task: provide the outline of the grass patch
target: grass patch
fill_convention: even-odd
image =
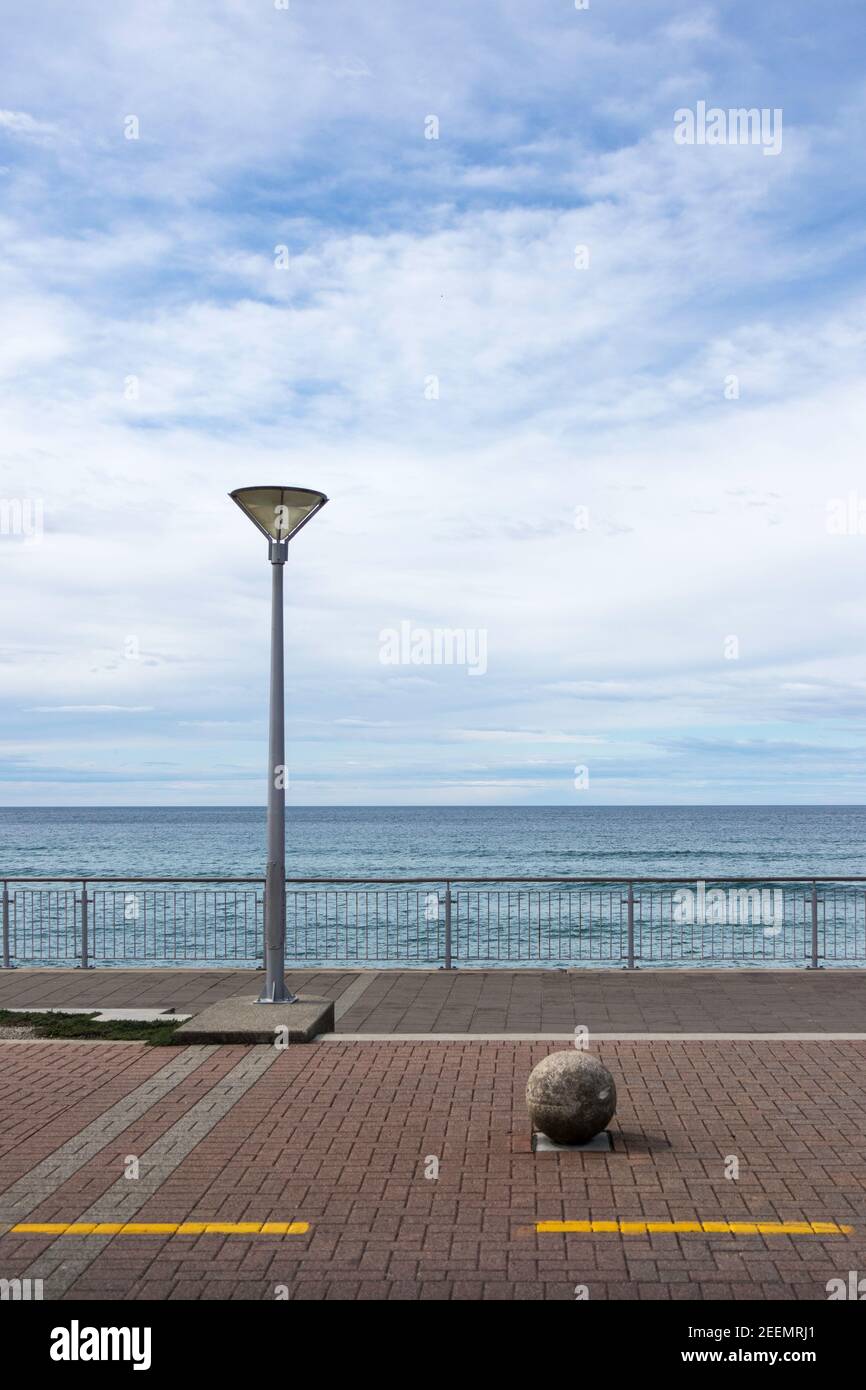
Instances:
[[[174,1034],[182,1020],[149,1022],[132,1020],[98,1020],[96,1014],[65,1014],[38,1012],[15,1012],[0,1009],[0,1031],[4,1026],[33,1027],[40,1038],[55,1039],[81,1039],[127,1041],[139,1041],[154,1045],[168,1045],[174,1041]]]

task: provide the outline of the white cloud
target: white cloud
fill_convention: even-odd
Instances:
[[[100,704],[96,705],[70,705],[36,706],[30,707],[28,712],[41,713],[139,713],[152,711],[153,706],[132,706]]]
[[[60,128],[52,123],[38,120],[25,111],[0,110],[0,131],[4,131],[13,136],[18,136],[33,140],[39,143],[51,143],[63,133]]]
[[[38,26],[25,25],[0,130],[9,137],[3,280],[4,497],[43,499],[46,530],[38,546],[2,534],[0,698],[24,745],[35,739],[49,775],[58,749],[34,713],[62,713],[101,777],[156,778],[154,797],[261,801],[257,740],[266,690],[268,569],[258,538],[225,498],[232,487],[273,477],[325,488],[333,501],[295,544],[288,573],[289,707],[299,794],[314,800],[571,799],[572,739],[597,763],[593,795],[668,800],[724,782],[716,740],[743,724],[736,785],[784,790],[791,739],[755,737],[755,726],[778,726],[809,740],[861,717],[859,588],[866,537],[827,535],[826,501],[861,487],[866,293],[850,267],[863,242],[859,224],[832,214],[858,177],[844,154],[859,109],[852,95],[786,126],[784,154],[673,146],[671,111],[748,70],[759,88],[765,76],[745,34],[715,36],[713,12],[661,4],[650,16],[533,15],[509,0],[489,16],[451,3],[415,12],[335,4],[333,40],[315,12],[265,13],[238,3],[183,12],[161,2],[60,14],[51,73],[28,61],[39,44]],[[487,633],[488,673],[381,666],[378,633],[402,620]],[[507,759],[534,745],[562,745],[562,761],[528,773]],[[39,782],[44,798],[90,795],[72,766],[65,782]],[[825,783],[810,769],[813,787],[842,786],[845,760],[828,746]],[[94,714],[106,712],[117,738],[89,745]],[[33,795],[21,770],[6,784],[9,797]],[[441,116],[440,141],[422,138],[427,113]],[[141,140],[123,139],[126,114],[139,115]],[[100,83],[87,46],[99,26]],[[275,245],[289,245],[289,270],[274,267]],[[590,247],[589,269],[575,269],[575,245]],[[828,217],[813,227],[818,185]],[[736,661],[723,656],[729,635],[741,644]]]

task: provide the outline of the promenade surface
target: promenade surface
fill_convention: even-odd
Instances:
[[[866,970],[602,970],[479,970],[295,971],[286,976],[293,990],[335,999],[338,1031],[346,1033],[420,1033],[523,1034],[572,1032],[576,1025],[601,1033],[773,1033],[826,1032],[866,1034]],[[0,1007],[39,1008],[73,1006],[174,1008],[179,1012],[197,1012],[219,999],[236,996],[255,997],[263,976],[253,970],[213,969],[154,970],[41,968],[0,971]]]
[[[140,1043],[0,1042],[0,1279],[43,1279],[45,1298],[416,1299],[827,1299],[827,1283],[866,1269],[866,1003],[866,977],[853,972],[785,976],[747,973],[552,976],[534,972],[469,975],[328,973],[292,978],[295,985],[337,998],[341,1033],[308,1045],[150,1048]],[[448,1040],[452,1032],[571,1031],[576,1024],[590,1027],[590,1045],[615,1074],[619,1097],[610,1153],[533,1153],[523,1095],[530,1067],[563,1042],[512,1038]],[[250,994],[251,972],[44,971],[0,975],[0,1004],[201,1007],[226,993]],[[536,1227],[548,1222],[593,1222],[593,1229],[550,1233]],[[66,1234],[68,1224],[108,1225],[110,1229]],[[597,1037],[637,1031],[647,1035],[631,1042]],[[396,1036],[439,1029],[438,1038],[413,1040]],[[658,1034],[714,1034],[704,1042]],[[216,1223],[229,1229],[206,1231],[191,1223]],[[748,1035],[785,1032],[782,1042]]]

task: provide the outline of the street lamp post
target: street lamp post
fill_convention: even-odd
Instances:
[[[265,982],[258,1002],[263,1004],[294,1003],[297,998],[287,990],[285,979],[286,888],[285,883],[285,761],[283,568],[287,560],[289,542],[328,500],[323,493],[297,487],[254,487],[235,490],[229,495],[268,539],[272,578],[268,796],[267,803],[267,863],[264,912]]]

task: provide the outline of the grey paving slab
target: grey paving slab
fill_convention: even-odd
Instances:
[[[176,1034],[177,1041],[207,1043],[274,1044],[275,1035],[282,1033],[288,1043],[305,1043],[334,1027],[334,1001],[300,995],[291,1003],[258,1004],[254,996],[223,1000],[213,1003],[181,1025]]]

